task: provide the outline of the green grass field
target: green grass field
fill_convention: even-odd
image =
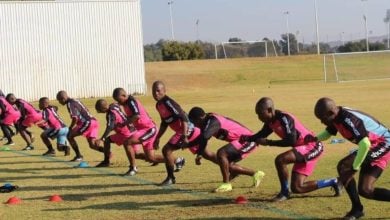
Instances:
[[[332,197],[333,193],[328,188],[302,195],[293,195],[292,199],[281,203],[272,203],[267,201],[280,190],[273,159],[287,148],[261,147],[248,158],[239,163],[244,166],[264,171],[267,175],[258,189],[251,188],[251,177],[237,177],[233,184],[234,190],[228,193],[218,194],[210,192],[221,183],[221,176],[218,167],[204,160],[201,166],[195,166],[194,157],[187,151],[179,151],[175,155],[183,155],[188,161],[183,170],[176,175],[178,184],[165,188],[154,185],[165,179],[165,169],[163,164],[152,168],[148,163],[138,161],[140,172],[134,177],[123,177],[119,175],[127,171],[128,164],[123,149],[119,147],[113,147],[113,167],[78,169],[72,167],[77,163],[66,162],[73,157],[65,157],[60,154],[53,158],[39,156],[46,150],[40,140],[36,142],[36,150],[27,152],[20,151],[25,145],[19,137],[12,151],[0,152],[0,185],[8,182],[19,185],[20,189],[8,194],[4,193],[0,194],[0,219],[248,219],[328,219],[341,217],[351,208],[346,194],[336,198]],[[150,63],[145,64],[149,88],[153,81],[159,79],[166,82],[169,95],[179,102],[186,111],[195,106],[202,106],[206,111],[220,113],[239,121],[255,131],[261,128],[262,124],[258,121],[254,111],[254,105],[261,96],[268,96],[273,98],[277,108],[293,113],[308,127],[317,133],[324,128],[313,115],[313,108],[317,99],[323,96],[333,97],[338,104],[363,110],[373,115],[385,124],[390,126],[390,104],[388,100],[390,96],[390,80],[326,84],[322,82],[322,56],[301,56],[296,57],[240,59]],[[353,146],[349,144],[326,144],[325,153],[310,180],[336,176],[336,165],[339,159],[345,156]],[[389,203],[361,199],[365,206],[366,218],[390,218]],[[86,140],[79,137],[78,141],[85,158],[92,167],[102,160],[102,155],[88,148]],[[148,95],[139,97],[155,121],[160,122],[154,107],[154,101],[149,91]],[[99,119],[102,133],[105,123],[104,115],[97,114],[93,108],[96,99],[82,100]],[[385,171],[376,185],[390,189],[389,172]],[[22,204],[13,206],[3,204],[10,196],[17,196],[23,199]],[[244,195],[249,199],[249,203],[244,205],[233,204],[233,199],[240,195]],[[52,194],[60,194],[65,201],[59,203],[52,203],[47,201]],[[216,150],[225,143],[213,139],[209,145],[209,149]],[[60,106],[60,114],[69,124],[69,117],[64,106]],[[166,142],[172,133],[168,131],[160,142]],[[41,132],[34,127],[36,136]]]

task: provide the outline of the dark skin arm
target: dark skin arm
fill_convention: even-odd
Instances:
[[[166,125],[166,123],[162,121],[160,124],[159,132],[158,133],[153,145],[154,147],[154,149],[158,149],[159,148],[159,144],[161,136],[166,132],[168,125],[167,123]]]
[[[77,118],[73,117],[72,116],[72,120],[71,123],[69,127],[70,131],[73,127],[74,129],[74,125],[75,126],[77,122]]]
[[[297,130],[295,129],[295,125],[294,121],[291,117],[284,115],[279,120],[286,136],[283,139],[279,140],[271,140],[263,138],[256,140],[257,143],[265,146],[269,146],[288,147],[295,146],[297,139]]]

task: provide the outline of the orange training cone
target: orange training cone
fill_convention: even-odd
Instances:
[[[21,199],[15,196],[14,197],[10,197],[6,203],[7,204],[12,205],[16,205],[21,203],[22,201]]]
[[[60,202],[64,200],[61,198],[62,197],[56,194],[54,195],[52,195],[49,200],[51,202]]]
[[[238,204],[244,204],[248,203],[248,200],[243,196],[239,196],[235,199],[235,203]]]

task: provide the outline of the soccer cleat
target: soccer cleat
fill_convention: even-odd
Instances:
[[[9,141],[5,144],[4,145],[12,146],[16,144],[12,141]]]
[[[124,174],[122,175],[125,176],[132,176],[136,175],[137,171],[138,173],[137,167],[134,167],[130,166],[129,170]]]
[[[25,151],[34,150],[34,147],[32,145],[28,145],[30,146],[27,146],[23,149],[21,150]]]
[[[347,215],[342,218],[345,220],[355,220],[360,218],[364,216],[364,212],[359,210],[354,210],[353,208],[351,211],[346,214]]]
[[[176,167],[175,172],[179,172],[183,167],[185,164],[185,158],[181,157],[177,158],[175,163]]]
[[[224,183],[222,184],[217,188],[213,191],[217,193],[223,192],[227,192],[232,191],[232,184],[230,183]]]
[[[83,156],[76,156],[71,160],[69,161],[73,162],[79,162],[83,161]]]
[[[175,178],[173,178],[167,177],[164,181],[157,185],[162,186],[168,186],[176,183],[176,182]]]
[[[279,202],[287,200],[290,198],[290,194],[289,193],[285,194],[281,192],[279,194],[274,197],[271,201],[274,202]]]
[[[109,167],[110,165],[111,164],[107,161],[103,161],[101,162],[97,165],[95,166],[98,167]]]
[[[65,146],[64,149],[64,156],[69,156],[70,154],[70,147],[69,146]]]
[[[41,155],[46,156],[50,156],[54,157],[56,154],[54,150],[49,150],[43,154]]]
[[[256,189],[260,184],[265,175],[265,173],[261,171],[256,171],[254,175],[252,176],[253,178],[253,185]]]
[[[342,182],[340,182],[337,178],[337,182],[333,185],[332,186],[333,191],[335,192],[334,196],[337,197],[341,195],[342,194],[343,186]]]

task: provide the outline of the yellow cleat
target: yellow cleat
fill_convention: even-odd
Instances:
[[[260,184],[265,175],[265,173],[261,171],[257,171],[252,177],[253,177],[253,185],[256,189]]]
[[[232,191],[232,187],[231,183],[224,183],[222,184],[217,188],[213,191],[217,193],[222,192],[227,192]]]

